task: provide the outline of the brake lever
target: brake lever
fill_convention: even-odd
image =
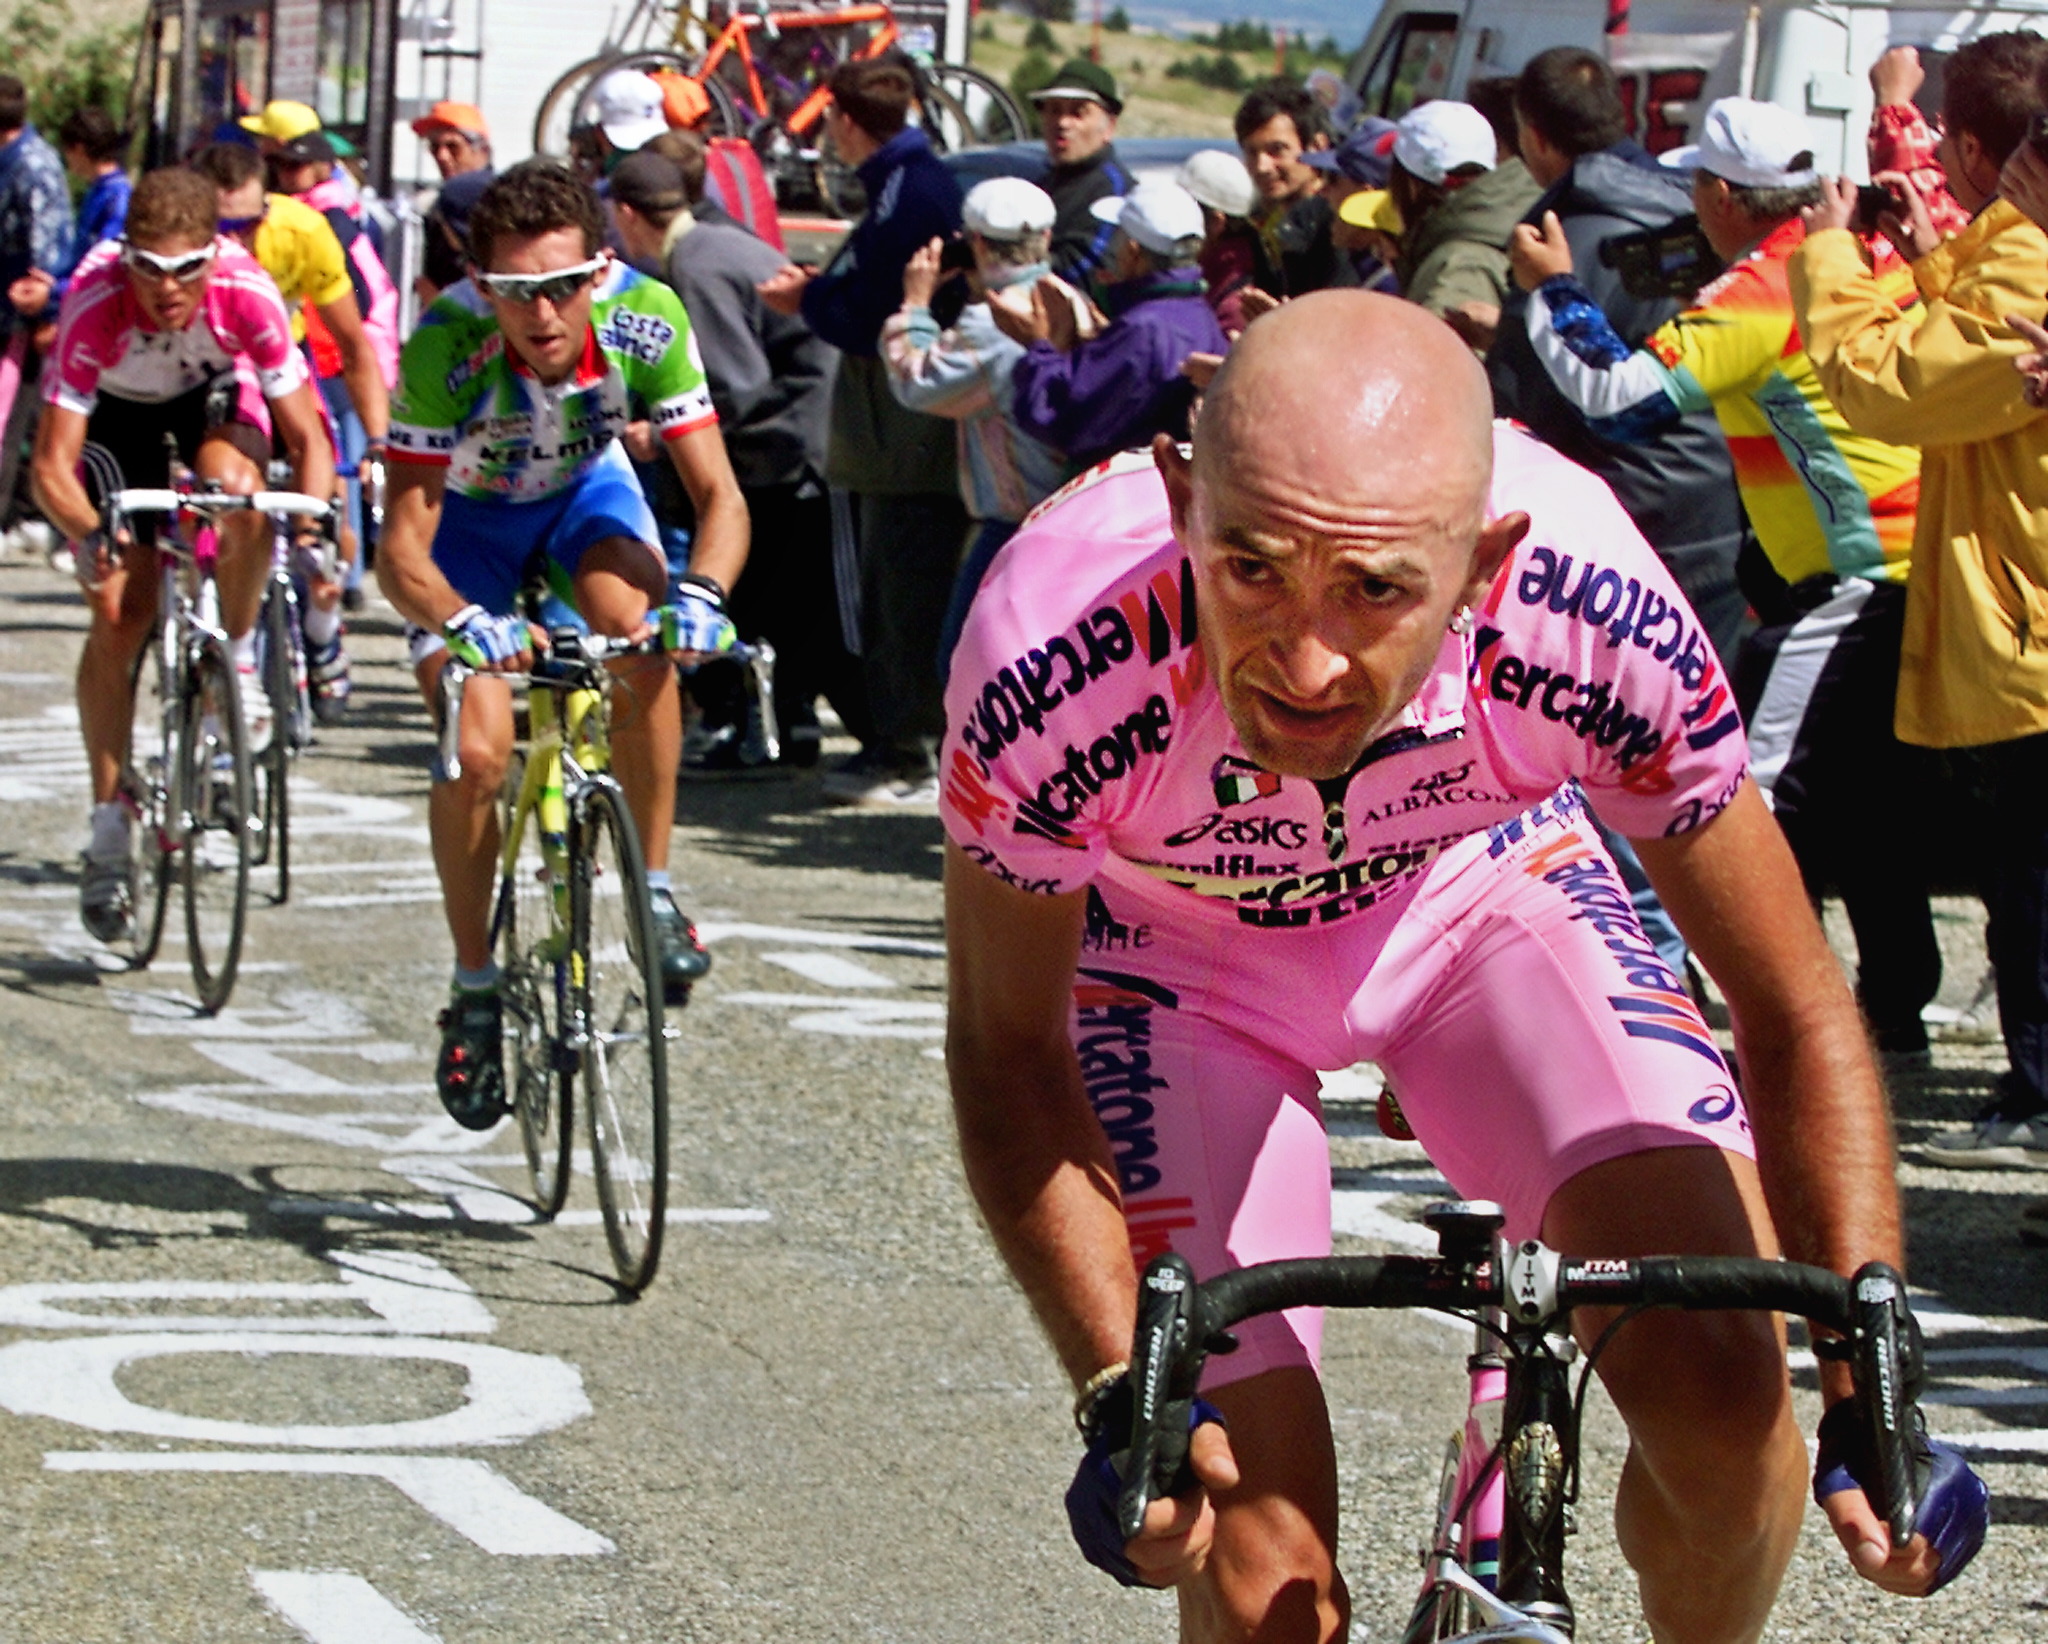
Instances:
[[[1893,1547],[1904,1547],[1914,1534],[1918,1513],[1915,1461],[1917,1399],[1925,1376],[1919,1325],[1907,1307],[1904,1281],[1897,1271],[1881,1261],[1862,1266],[1852,1280],[1853,1370],[1858,1402],[1883,1497],[1877,1507],[1889,1526]]]
[[[1207,1352],[1195,1318],[1199,1295],[1193,1271],[1185,1259],[1168,1251],[1149,1264],[1140,1282],[1138,1319],[1127,1378],[1131,1397],[1131,1443],[1122,1469],[1124,1482],[1118,1501],[1118,1524],[1126,1540],[1139,1535],[1150,1502],[1175,1494],[1187,1485],[1190,1407]]]

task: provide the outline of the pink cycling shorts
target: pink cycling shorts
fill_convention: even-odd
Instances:
[[[1178,922],[1144,884],[1110,875],[1097,880],[1075,988],[1074,1036],[1085,1086],[1116,1155],[1133,1258],[1139,1266],[1171,1247],[1203,1276],[1271,1259],[1327,1255],[1331,1248],[1330,1171],[1315,1070],[1377,1062],[1417,1138],[1459,1197],[1500,1202],[1511,1238],[1539,1235],[1552,1194],[1578,1173],[1610,1159],[1660,1148],[1699,1145],[1754,1157],[1745,1110],[1708,1029],[1645,939],[1618,873],[1581,808],[1565,802],[1506,842],[1478,834],[1453,847],[1389,928],[1354,922],[1270,932]],[[1281,1366],[1317,1366],[1322,1322],[1313,1309],[1247,1321],[1236,1354],[1212,1359],[1204,1384],[1213,1387]]]

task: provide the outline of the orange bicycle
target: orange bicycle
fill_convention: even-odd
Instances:
[[[784,206],[816,202],[849,216],[860,208],[858,183],[818,139],[830,76],[840,63],[901,51],[919,75],[918,121],[941,152],[1023,138],[1030,130],[1015,102],[997,81],[965,65],[933,61],[934,30],[902,23],[886,0],[774,10],[740,3],[717,20],[680,12],[666,31],[673,42],[699,32],[711,43],[698,55],[667,45],[608,51],[568,69],[542,99],[533,135],[537,152],[567,154],[575,132],[590,121],[596,84],[621,67],[690,83],[689,111],[703,110],[692,123],[708,136],[744,136],[756,148]],[[642,0],[621,36],[651,33],[661,15],[657,0]]]

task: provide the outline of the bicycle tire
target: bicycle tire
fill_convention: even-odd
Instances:
[[[289,771],[293,751],[301,731],[294,651],[296,636],[290,597],[274,578],[266,587],[260,621],[263,683],[273,709],[273,731],[270,744],[252,763],[255,814],[259,821],[252,850],[252,866],[275,870],[275,884],[266,897],[275,905],[285,904],[290,894]]]
[[[194,651],[182,707],[180,754],[183,761],[182,784],[187,813],[181,863],[190,965],[202,1010],[216,1015],[227,1003],[237,974],[246,927],[251,846],[251,790],[250,759],[232,665],[223,646],[208,637]]]
[[[123,797],[134,813],[130,866],[131,930],[127,956],[131,969],[146,969],[158,951],[166,918],[174,869],[174,852],[168,847],[169,791],[175,732],[179,717],[174,697],[175,685],[164,679],[161,631],[154,631],[136,660],[131,682],[133,700],[128,749],[120,780]]]
[[[1028,138],[1033,134],[1024,114],[1007,89],[993,77],[964,64],[936,62],[926,66],[925,71],[952,100],[965,124],[958,133],[948,133],[948,150],[1001,144]]]
[[[572,928],[583,977],[579,1003],[586,1039],[583,1054],[583,1098],[588,1113],[593,1172],[607,1238],[620,1284],[636,1295],[656,1276],[665,1226],[668,1168],[667,1053],[659,958],[640,843],[621,791],[609,777],[591,783],[576,804],[572,858]]]
[[[566,1200],[571,1172],[573,1125],[573,1062],[562,1043],[562,1006],[568,969],[551,903],[554,895],[542,846],[538,812],[516,813],[526,763],[515,754],[500,800],[502,839],[518,828],[519,847],[511,870],[501,883],[492,942],[501,976],[505,1066],[537,1211],[544,1221],[558,1214]]]

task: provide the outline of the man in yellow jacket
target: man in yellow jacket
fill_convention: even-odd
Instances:
[[[2048,417],[2029,402],[2013,362],[2031,346],[2007,321],[2040,321],[2048,310],[2048,234],[1997,194],[2000,168],[2026,138],[2048,64],[2048,42],[2029,31],[1983,36],[1959,49],[1946,66],[1941,162],[1952,193],[1973,218],[1961,232],[1941,240],[1908,179],[1890,178],[1904,205],[1887,229],[1912,264],[1920,302],[1904,307],[1880,289],[1849,226],[1856,190],[1843,179],[1807,215],[1809,235],[1790,265],[1792,298],[1810,358],[1849,425],[1878,438],[1920,444],[1924,457],[1895,716],[1899,737],[1924,746],[1957,750],[1987,808],[1983,882],[2003,1033],[2011,1066],[1993,1101],[1968,1133],[1937,1138],[1927,1152],[1943,1166],[2048,1168],[2048,749]],[[1898,819],[1870,818],[1871,827],[1898,827]]]

